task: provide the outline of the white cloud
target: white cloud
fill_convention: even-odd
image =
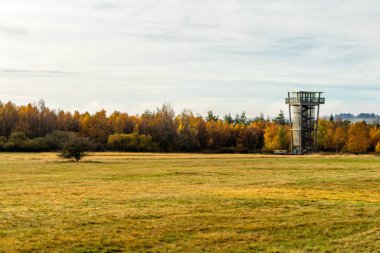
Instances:
[[[171,101],[179,109],[188,108],[203,113],[211,108],[221,114],[230,112],[234,114],[246,110],[249,114],[264,112],[275,116],[281,108],[286,91],[296,89],[326,91],[328,102],[322,111],[327,114],[341,110],[354,111],[360,108],[380,113],[379,109],[380,101],[372,98],[380,91],[378,83],[380,79],[380,35],[377,30],[380,19],[380,2],[369,0],[349,0],[345,1],[331,0],[312,1],[304,0],[235,0],[139,0],[125,1],[119,0],[99,1],[90,0],[76,1],[42,0],[28,1],[24,0],[0,1],[0,93],[31,97],[41,97],[61,108],[95,109],[104,106],[136,113],[159,106],[163,101]],[[92,101],[100,101],[96,105]]]

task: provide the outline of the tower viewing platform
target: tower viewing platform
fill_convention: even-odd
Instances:
[[[288,98],[286,98],[286,104],[293,105],[297,105],[301,104],[308,105],[316,105],[325,104],[325,98],[322,98],[321,95],[324,92],[312,92],[304,91],[301,91],[297,92],[289,92],[288,94]]]

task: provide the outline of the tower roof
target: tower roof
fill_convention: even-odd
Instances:
[[[325,92],[310,91],[292,91],[289,93],[317,93],[321,94]]]

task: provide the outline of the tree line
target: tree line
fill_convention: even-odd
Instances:
[[[154,111],[146,111],[140,115],[130,115],[126,113],[116,111],[109,115],[103,110],[92,114],[88,112],[81,113],[77,111],[73,113],[61,110],[50,110],[42,100],[37,103],[18,106],[11,102],[5,103],[0,103],[0,150],[7,151],[53,151],[57,150],[70,140],[77,138],[85,138],[91,151],[162,152],[216,152],[225,153],[272,152],[279,149],[284,150],[290,150],[290,129],[282,111],[273,121],[266,118],[261,114],[249,120],[245,112],[234,116],[227,114],[222,117],[215,115],[210,110],[206,117],[195,115],[190,111],[186,110],[177,115],[169,104],[165,104]],[[355,153],[380,152],[380,127],[375,124],[371,125],[364,122],[353,123],[341,120],[331,120],[321,119],[318,137],[318,147],[320,151],[333,152],[346,152]]]

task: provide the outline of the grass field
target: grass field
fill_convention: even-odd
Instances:
[[[117,153],[94,154],[78,164],[60,161],[55,154],[18,154],[0,153],[0,252],[173,252],[380,252],[380,158],[372,156],[331,156],[285,157],[250,155],[121,154]]]

